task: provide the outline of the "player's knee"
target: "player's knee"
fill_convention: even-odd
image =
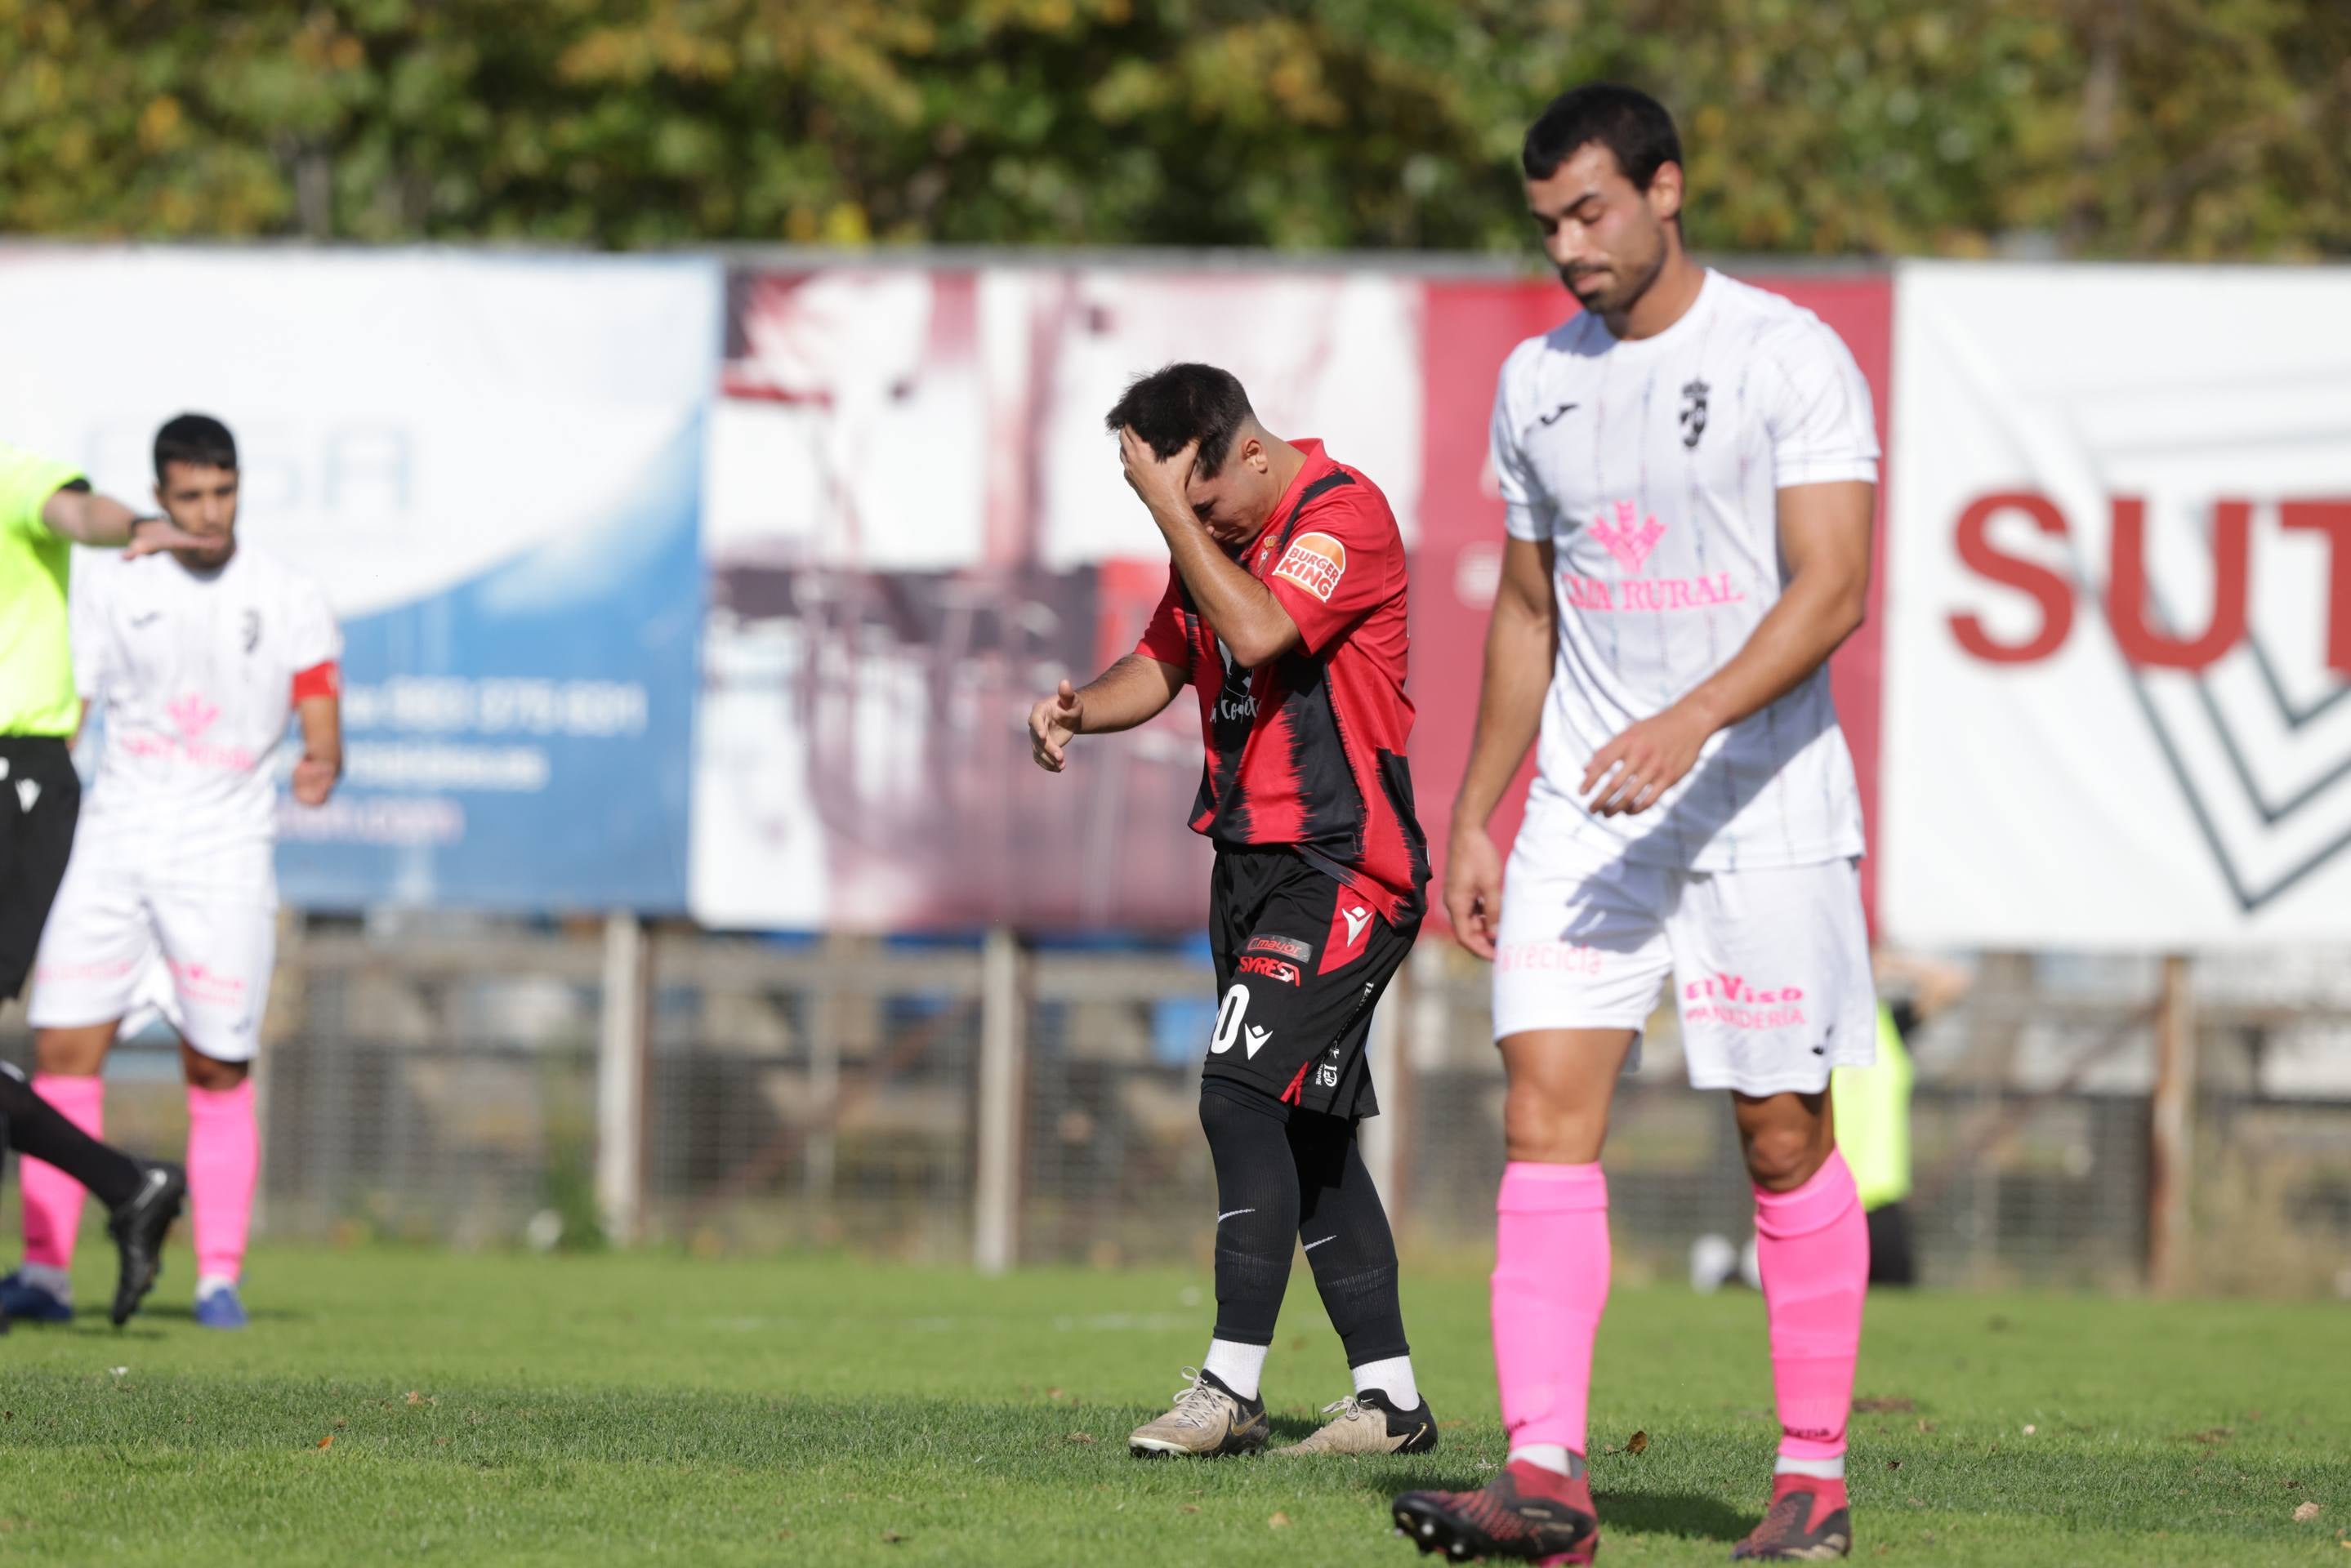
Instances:
[[[1598,1160],[1605,1133],[1605,1107],[1579,1104],[1529,1083],[1512,1083],[1505,1097],[1504,1129],[1508,1158],[1514,1160],[1579,1164]]]
[[[183,1046],[182,1054],[184,1081],[193,1087],[216,1093],[234,1090],[245,1082],[249,1073],[249,1064],[232,1062],[208,1056],[190,1046]]]
[[[1792,1123],[1758,1129],[1745,1140],[1745,1158],[1751,1181],[1767,1191],[1786,1191],[1801,1186],[1821,1168],[1831,1147],[1819,1127]]]

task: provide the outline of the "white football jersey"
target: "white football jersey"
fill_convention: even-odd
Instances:
[[[145,870],[184,881],[240,882],[267,876],[275,832],[278,763],[292,714],[294,677],[340,656],[340,633],[319,587],[268,554],[242,543],[226,565],[214,572],[192,571],[168,554],[126,559],[113,553],[86,555],[75,566],[70,596],[77,686],[105,724],[100,759],[79,830],[96,854],[132,856]]]
[[[1869,389],[1844,342],[1808,309],[1709,270],[1693,306],[1664,333],[1620,342],[1588,311],[1515,348],[1501,371],[1491,431],[1492,459],[1512,537],[1553,543],[1559,643],[1541,732],[1536,793],[1573,805],[1592,755],[1629,724],[1667,708],[1732,659],[1781,595],[1784,570],[1778,548],[1776,491],[1815,483],[1876,480],[1877,452]],[[1712,737],[1688,778],[1641,815],[1600,818],[1581,808],[1542,814],[1583,837],[1613,842],[1632,860],[1708,872],[1819,863],[1863,852],[1858,792],[1823,668],[1774,704]]]

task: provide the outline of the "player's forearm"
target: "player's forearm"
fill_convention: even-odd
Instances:
[[[302,732],[305,760],[330,766],[334,778],[340,779],[345,765],[339,703],[334,698],[308,697],[298,702],[298,714]]]
[[[1536,740],[1554,657],[1555,621],[1505,596],[1498,600],[1489,628],[1479,710],[1469,758],[1454,805],[1453,828],[1484,826]]]
[[[1162,711],[1183,688],[1185,672],[1143,654],[1129,654],[1078,692],[1081,716],[1078,732],[1088,734],[1117,732],[1141,725]]]
[[[1865,561],[1858,568],[1827,564],[1794,574],[1780,599],[1729,662],[1682,699],[1680,703],[1703,718],[1709,734],[1731,726],[1769,706],[1807,680],[1861,624],[1865,616],[1867,572]]]
[[[1269,589],[1225,553],[1194,519],[1162,517],[1155,511],[1174,562],[1201,616],[1240,664],[1252,670],[1278,657],[1297,641],[1296,628]]]
[[[107,547],[126,545],[132,535],[132,525],[139,514],[110,496],[89,491],[59,489],[44,504],[42,519],[53,532],[86,545]]]

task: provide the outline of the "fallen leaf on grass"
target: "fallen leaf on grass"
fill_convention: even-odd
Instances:
[[[1636,1430],[1628,1440],[1625,1446],[1626,1452],[1637,1457],[1644,1453],[1649,1446],[1649,1438],[1646,1430]]]
[[[2037,1432],[2037,1425],[2028,1423],[2022,1428],[2023,1435],[2031,1436]]]
[[[1886,1469],[1890,1471],[1898,1470],[1902,1466],[1902,1459],[1889,1459],[1886,1463]]]
[[[2297,1522],[2306,1522],[2317,1517],[2322,1511],[2320,1504],[2314,1501],[2306,1501],[2296,1507],[2293,1511],[2293,1519]]]
[[[1081,1445],[1093,1445],[1097,1439],[1091,1434],[1081,1431],[1073,1431],[1067,1434],[1065,1439],[1068,1443]]]
[[[2233,1435],[2232,1429],[2225,1428],[2214,1428],[2187,1435],[2189,1439],[2208,1446],[2229,1440]]]
[[[1268,1522],[1269,1527],[1274,1529],[1282,1529],[1290,1527],[1290,1520],[1285,1511],[1278,1511],[1270,1516]]]
[[[1179,1512],[1185,1514],[1197,1514],[1201,1510],[1196,1505],[1186,1504],[1179,1507]]]
[[[330,1433],[319,1440],[316,1446],[319,1449],[324,1450],[331,1448],[335,1440],[334,1436]]]
[[[421,1406],[431,1402],[418,1391],[413,1389],[405,1393],[404,1399],[405,1404],[412,1407]]]
[[[883,1543],[895,1544],[903,1542],[904,1537],[899,1532],[894,1530],[884,1530],[880,1538]]]
[[[1057,1400],[1064,1397],[1064,1389],[1056,1386],[1049,1388],[1046,1392],[1046,1397],[1050,1399]]]
[[[1916,1402],[1907,1397],[1886,1397],[1856,1399],[1853,1407],[1855,1411],[1862,1413],[1910,1413],[1916,1410]]]
[[[1938,1428],[1937,1424],[1922,1418],[1917,1422],[1917,1431],[1921,1434],[1928,1434],[1935,1432]]]

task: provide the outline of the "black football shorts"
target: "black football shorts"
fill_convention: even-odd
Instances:
[[[1220,1002],[1204,1064],[1204,1077],[1238,1081],[1290,1106],[1353,1119],[1378,1114],[1365,1049],[1374,1006],[1410,950],[1420,922],[1397,929],[1339,880],[1286,847],[1219,847],[1212,874],[1210,924]]]

